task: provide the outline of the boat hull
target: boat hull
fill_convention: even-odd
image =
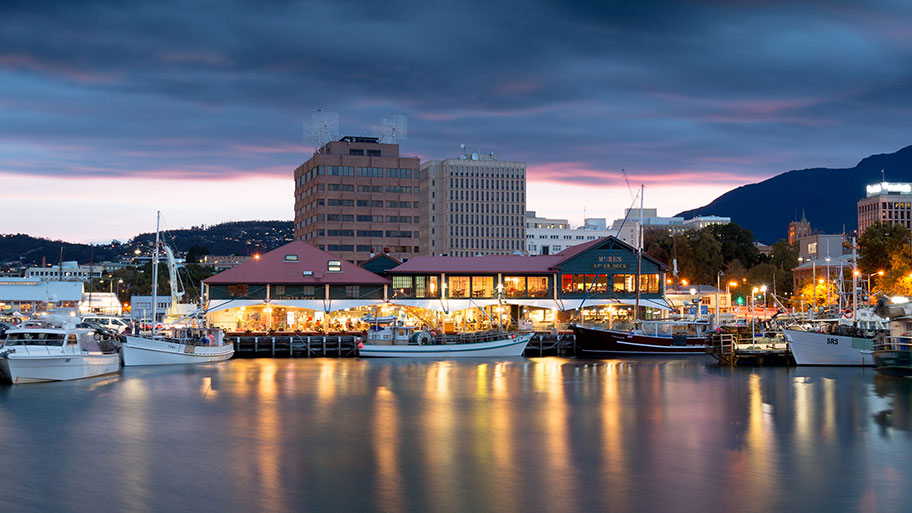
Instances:
[[[65,354],[57,356],[36,356],[11,354],[8,358],[0,359],[0,375],[14,384],[72,380],[99,376],[118,372],[120,368],[120,355],[116,354]]]
[[[706,336],[687,336],[683,345],[675,345],[675,339],[669,336],[653,336],[629,332],[573,325],[572,328],[575,334],[579,356],[585,358],[593,358],[614,357],[618,355],[668,355],[685,356],[706,355],[707,341]]]
[[[123,361],[125,366],[168,365],[206,363],[223,361],[231,359],[234,353],[233,345],[209,346],[198,346],[163,340],[149,339],[141,337],[128,336],[122,346]]]
[[[478,342],[458,344],[395,345],[371,344],[363,344],[359,349],[359,357],[408,358],[445,358],[468,357],[512,357],[521,356],[533,334],[523,334],[509,339],[501,339],[488,342]]]
[[[797,365],[844,366],[874,366],[873,347],[874,341],[870,338],[858,337],[785,329],[784,333],[795,361]]]
[[[873,353],[875,369],[878,373],[885,375],[907,377],[912,376],[912,351],[906,350],[878,350]]]

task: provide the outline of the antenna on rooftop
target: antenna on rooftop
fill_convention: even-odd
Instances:
[[[395,144],[407,140],[407,117],[404,115],[394,115],[382,118],[379,125],[372,125],[373,136],[378,138],[380,143],[387,144]]]
[[[313,113],[308,134],[308,128],[305,121],[305,142],[309,134],[314,147],[314,154],[319,153],[324,145],[339,138],[339,113],[324,111],[322,108]]]

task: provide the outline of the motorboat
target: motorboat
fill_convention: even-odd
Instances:
[[[8,330],[4,344],[0,351],[0,376],[14,384],[71,380],[98,376],[118,372],[120,368],[120,355],[117,351],[116,341],[103,332],[81,325],[65,322],[60,323],[45,322],[29,324],[25,327]]]
[[[400,326],[394,318],[390,318],[386,324],[377,321],[358,344],[359,357],[395,357],[440,358],[471,357],[516,357],[521,356],[534,333],[510,332],[496,330],[457,334],[437,333],[426,328],[414,326]]]
[[[879,336],[873,348],[873,357],[875,370],[880,374],[888,376],[912,377],[912,303],[905,303],[889,305],[883,304],[878,306],[878,312],[890,319],[889,328],[889,333]]]

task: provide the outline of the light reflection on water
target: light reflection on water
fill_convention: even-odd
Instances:
[[[460,361],[274,360],[242,360],[196,367],[126,369],[121,375],[75,382],[0,387],[1,511],[598,511],[902,511],[912,500],[912,382],[879,377],[868,368],[722,368],[698,359],[581,360],[533,359]]]

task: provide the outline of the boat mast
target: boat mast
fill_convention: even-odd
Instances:
[[[644,184],[641,184],[639,218],[639,223],[637,235],[638,241],[636,281],[635,287],[636,295],[634,316],[635,322],[635,328],[639,328],[640,298],[641,288],[640,284],[641,266],[642,255],[644,243],[643,217],[644,197]]]
[[[857,287],[858,289],[857,281],[858,277],[857,262],[857,247],[856,238],[852,237],[852,246],[853,252],[852,256],[853,266],[853,300],[852,311],[853,327],[857,326],[857,318],[858,314],[857,309]]]
[[[160,234],[159,231],[160,211],[157,211],[156,218],[156,234],[152,257],[153,274],[152,295],[152,317],[151,321],[152,331],[154,332],[157,321],[157,298],[158,274],[159,254],[158,256],[159,238]]]

